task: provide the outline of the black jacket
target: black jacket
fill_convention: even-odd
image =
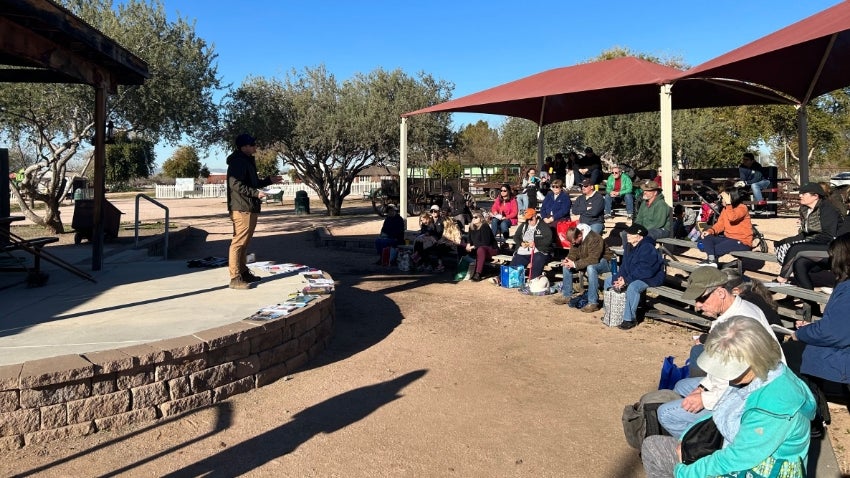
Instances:
[[[244,154],[240,149],[227,156],[227,203],[228,211],[237,211],[259,213],[261,208],[261,202],[258,196],[259,189],[272,184],[272,180],[267,177],[262,180],[258,178],[255,157]]]

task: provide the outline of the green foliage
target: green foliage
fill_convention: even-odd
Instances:
[[[200,141],[209,138],[217,121],[217,110],[212,94],[221,87],[214,62],[216,57],[211,46],[196,36],[194,25],[181,18],[168,20],[161,1],[126,0],[117,4],[110,0],[65,0],[59,2],[73,13],[147,62],[152,77],[141,86],[119,87],[117,94],[110,96],[107,102],[108,116],[118,130],[157,140],[176,142],[186,135]],[[89,164],[92,153],[90,142],[94,132],[94,88],[82,85],[48,84],[18,84],[2,83],[0,87],[0,129],[36,160],[26,166],[26,180],[13,193],[26,216],[31,220],[56,232],[64,230],[58,211],[59,202],[64,195],[61,182],[70,164],[82,155]],[[21,192],[46,204],[43,216],[36,215],[22,199]],[[36,186],[51,177],[57,180],[47,180],[47,192],[40,192]]]
[[[499,132],[495,129],[491,129],[486,121],[480,120],[476,123],[467,125],[458,132],[457,139],[457,157],[463,164],[480,166],[498,164],[504,164],[504,157],[500,153],[499,142],[500,144]]]
[[[196,149],[191,146],[182,146],[175,150],[170,158],[163,163],[162,168],[163,174],[172,178],[198,178],[201,170],[201,163]]]
[[[459,162],[446,159],[434,162],[428,169],[429,175],[434,178],[451,179],[457,179],[461,177],[462,171],[462,167]]]
[[[262,178],[267,176],[272,177],[276,176],[279,172],[277,155],[274,151],[268,150],[258,150],[255,155],[255,157],[257,168],[258,176]]]
[[[206,179],[210,177],[211,173],[207,165],[203,164],[201,168],[199,173],[200,177]]]
[[[125,183],[135,178],[148,178],[154,167],[154,142],[136,137],[131,139],[125,134],[116,135],[114,144],[107,145],[106,152],[106,164],[105,179],[110,184]]]
[[[277,154],[305,184],[318,193],[330,215],[338,215],[344,198],[350,193],[351,184],[359,172],[373,164],[398,163],[399,119],[401,114],[446,100],[450,86],[423,74],[416,78],[411,78],[399,70],[388,72],[379,69],[369,74],[359,74],[347,81],[339,82],[321,66],[299,72],[293,71],[283,80],[250,78],[228,97],[225,107],[225,122],[224,137],[231,138],[240,132],[248,131],[258,138],[258,146]],[[452,138],[448,126],[450,117],[446,114],[410,117],[410,156],[426,158],[444,157]]]

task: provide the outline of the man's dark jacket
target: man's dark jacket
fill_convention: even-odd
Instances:
[[[272,184],[271,178],[258,179],[255,158],[237,150],[227,157],[227,203],[228,211],[237,211],[259,213],[261,209],[261,202],[258,196],[259,189]]]

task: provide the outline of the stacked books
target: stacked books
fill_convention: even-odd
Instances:
[[[317,298],[315,295],[306,295],[299,293],[292,293],[285,302],[260,308],[259,310],[246,319],[253,320],[264,321],[276,319],[284,317],[294,310],[305,307],[308,303]]]
[[[312,271],[310,272],[302,272],[301,275],[307,282],[307,286],[301,291],[305,294],[331,294],[334,290],[334,283],[332,279],[327,279],[321,271]]]

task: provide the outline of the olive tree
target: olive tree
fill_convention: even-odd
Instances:
[[[340,82],[323,66],[290,72],[284,80],[257,78],[248,78],[226,101],[224,138],[231,138],[240,132],[249,132],[257,137],[258,146],[276,153],[308,187],[316,191],[331,216],[339,215],[343,200],[350,193],[351,185],[359,172],[374,164],[397,164],[399,157],[399,124],[401,114],[445,101],[452,86],[425,74],[413,78],[398,70],[390,72],[379,69],[367,74],[358,74],[348,80]],[[443,154],[452,137],[447,114],[417,116],[410,119],[409,143],[412,154],[433,158]]]
[[[217,108],[212,95],[220,86],[212,47],[195,35],[195,25],[181,18],[169,21],[161,1],[128,0],[115,4],[110,0],[66,0],[59,3],[148,63],[151,78],[141,86],[119,87],[117,93],[108,98],[107,115],[118,131],[155,142],[162,140],[173,144],[185,137],[201,139],[209,137],[217,122]],[[0,84],[0,129],[31,159],[24,167],[23,180],[13,186],[12,193],[27,218],[59,234],[64,230],[58,207],[66,191],[63,184],[70,163],[83,157],[84,170],[92,160],[91,140],[94,130],[94,90],[89,86],[56,84]],[[43,216],[39,216],[24,200],[24,195],[46,204]]]

